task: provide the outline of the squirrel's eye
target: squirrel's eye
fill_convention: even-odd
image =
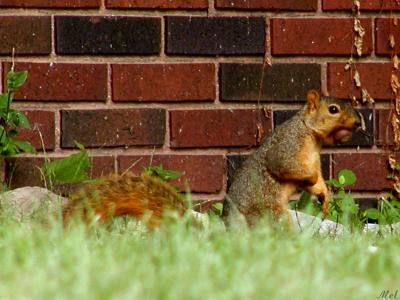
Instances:
[[[339,108],[335,105],[331,105],[330,107],[329,105],[329,109],[328,107],[330,113],[333,114],[335,114],[339,112]]]

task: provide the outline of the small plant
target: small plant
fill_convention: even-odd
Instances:
[[[11,108],[12,103],[15,90],[23,85],[27,79],[28,73],[27,71],[14,72],[13,66],[7,74],[6,79],[6,92],[0,95],[0,156],[3,158],[7,158],[15,155],[21,152],[30,153],[35,153],[35,149],[29,142],[21,140],[17,140],[18,130],[21,128],[30,129],[30,124],[28,120],[22,112]]]
[[[345,191],[345,187],[354,184],[356,180],[356,175],[351,170],[343,169],[338,174],[338,178],[326,181],[327,185],[333,186],[335,190],[333,197],[330,202],[329,210],[327,218],[338,223],[340,223],[352,229],[361,228],[365,221],[365,220],[360,213],[358,204],[355,201],[351,193]],[[292,205],[292,209],[298,210],[311,215],[317,215],[321,214],[321,209],[320,205],[309,193],[303,192],[301,195],[299,200]]]
[[[352,171],[347,169],[342,169],[344,170],[339,171],[337,179],[332,179],[327,181],[327,184],[332,186],[336,188],[336,192],[330,205],[329,213],[328,218],[333,221],[343,224],[351,229],[362,228],[362,227],[366,220],[360,212],[359,207],[350,192],[346,192],[344,188],[355,183],[356,181],[356,175]]]
[[[364,214],[365,217],[372,220],[376,220],[380,224],[392,224],[400,221],[400,202],[393,194],[389,194],[385,197],[382,197],[378,203],[378,208],[370,208],[365,211]]]
[[[43,174],[49,181],[51,186],[55,185],[62,184],[78,183],[90,179],[88,172],[91,166],[91,162],[87,151],[84,146],[76,142],[75,143],[77,148],[80,149],[79,153],[73,154],[65,158],[51,161],[47,160],[41,169]]]
[[[153,166],[145,167],[143,171],[144,174],[151,176],[155,176],[159,177],[163,180],[167,182],[178,178],[183,175],[181,174],[183,173],[176,171],[172,170],[168,170],[164,169],[162,165],[158,165],[160,166]]]

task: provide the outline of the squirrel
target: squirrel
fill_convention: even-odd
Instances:
[[[279,218],[288,213],[286,207],[290,197],[297,189],[302,188],[317,196],[322,205],[324,216],[328,211],[329,194],[321,173],[320,154],[322,143],[331,145],[349,140],[353,130],[362,124],[362,118],[352,107],[350,103],[329,97],[321,97],[317,91],[312,90],[307,93],[307,103],[295,116],[276,128],[272,135],[266,137],[262,145],[251,155],[247,159],[237,171],[224,201],[222,217],[227,225],[231,225],[242,214],[249,225],[255,225],[266,214],[270,212],[274,218]],[[177,189],[160,178],[144,174],[136,175],[129,172],[123,175],[113,175],[97,182],[86,184],[82,189],[71,196],[68,204],[64,207],[62,215],[65,221],[78,214],[88,221],[90,216],[96,216],[105,222],[114,216],[129,215],[140,219],[147,218],[148,227],[158,227],[161,223],[164,211],[169,209],[178,211],[182,216],[189,208],[182,199]]]
[[[71,195],[62,210],[62,216],[65,223],[77,216],[88,222],[97,217],[102,224],[116,216],[132,216],[138,219],[145,219],[146,225],[150,228],[155,228],[160,226],[165,210],[173,210],[182,215],[188,210],[187,206],[176,188],[158,176],[150,175],[144,173],[138,175],[128,172],[122,175],[113,174],[108,177],[84,184],[80,189]]]
[[[225,198],[222,215],[225,223],[229,225],[238,221],[238,216],[242,215],[250,226],[257,224],[262,216],[269,212],[273,219],[278,219],[285,215],[288,215],[287,206],[290,197],[299,189],[303,189],[316,196],[322,206],[323,217],[325,218],[328,212],[329,200],[329,193],[321,173],[320,152],[323,143],[330,145],[346,142],[351,138],[353,130],[362,126],[362,116],[347,102],[330,97],[321,97],[317,91],[311,89],[307,94],[307,103],[296,115],[276,128],[272,135],[266,138],[261,146],[246,160],[233,177],[233,181]]]

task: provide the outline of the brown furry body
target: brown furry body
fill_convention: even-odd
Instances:
[[[156,227],[160,224],[163,214],[166,210],[174,210],[183,213],[186,208],[176,189],[158,177],[150,176],[144,174],[137,176],[131,173],[127,173],[123,175],[113,175],[107,178],[101,179],[94,183],[88,184],[70,197],[69,203],[63,210],[63,218],[66,222],[73,217],[80,216],[87,221],[93,216],[99,217],[101,222],[104,222],[115,216],[133,216],[139,219],[145,218],[149,227]]]
[[[326,215],[328,211],[328,191],[321,173],[320,156],[322,142],[330,144],[343,141],[349,137],[347,132],[360,125],[361,120],[359,116],[349,103],[330,98],[321,99],[316,91],[310,91],[307,97],[307,105],[291,119],[279,126],[251,156],[244,162],[242,167],[237,171],[224,202],[223,217],[228,226],[237,221],[241,214],[250,226],[257,224],[261,217],[270,212],[275,219],[287,214],[287,204],[291,195],[299,189],[304,189],[317,196],[322,204],[323,213]],[[330,110],[336,112],[331,114]]]

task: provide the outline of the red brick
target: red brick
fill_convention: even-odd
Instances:
[[[50,0],[0,0],[0,7],[26,7],[28,8],[32,7],[43,8],[91,8],[100,7],[100,0],[56,0],[58,1]]]
[[[75,140],[87,147],[94,147],[143,146],[163,146],[165,135],[165,109],[108,109],[86,110],[61,110],[61,117],[62,130],[61,141],[61,147],[69,148],[75,146]]]
[[[8,178],[11,182],[11,188],[16,188],[26,186],[48,186],[49,182],[45,182],[39,168],[42,167],[45,161],[44,156],[36,156],[34,157],[17,157],[9,160],[7,174]],[[95,156],[91,158],[92,166],[88,173],[91,178],[97,178],[114,172],[114,157],[110,156]],[[60,190],[64,193],[70,189],[66,186],[62,186]],[[59,159],[65,157],[51,157],[48,159],[52,160]]]
[[[370,95],[376,100],[387,100],[392,98],[392,92],[390,84],[392,68],[392,63],[358,63],[354,65],[358,71],[360,76],[362,87],[367,89]],[[357,98],[361,98],[361,91],[356,88],[354,80],[354,73],[350,72],[350,70],[345,71],[345,63],[329,63],[327,74],[328,90],[330,95],[345,99],[354,94]],[[397,75],[400,76],[400,72],[397,71]]]
[[[38,54],[36,55],[49,54],[51,51],[51,18],[46,16],[0,16],[0,54],[11,54],[14,47],[16,55],[27,54]]]
[[[40,101],[105,101],[107,96],[107,66],[102,64],[79,64],[57,63],[16,63],[15,70],[28,70],[28,77],[27,81],[15,94],[15,99],[19,100]],[[4,73],[11,67],[8,62],[4,67]]]
[[[176,110],[170,112],[171,140],[171,148],[217,147],[242,146],[252,146],[257,144],[257,124],[260,119],[265,133],[271,130],[272,126],[271,119],[266,117],[264,113],[255,109],[223,109],[219,110]]]
[[[53,150],[55,147],[55,116],[54,112],[48,111],[30,110],[32,111],[24,111],[24,113],[28,119],[31,125],[31,129],[21,129],[17,139],[26,140],[30,142],[37,150],[42,150],[44,145],[45,150]],[[40,137],[40,133],[42,135],[43,143]]]
[[[115,173],[115,158],[112,156],[93,156],[91,157],[90,157],[92,165],[91,169],[89,173],[90,177],[93,178],[97,178],[109,175],[110,174]]]
[[[349,187],[352,190],[379,191],[383,189],[387,189],[391,187],[391,183],[385,178],[389,174],[388,165],[385,156],[380,153],[335,153],[333,156],[333,173],[336,179],[339,171],[344,168],[352,170],[357,175],[357,180],[355,184]]]
[[[376,110],[376,127],[375,125],[377,135],[376,140],[377,145],[393,145],[394,141],[393,128],[391,124],[390,117],[390,110],[388,109],[378,109],[380,110]]]
[[[317,7],[317,0],[299,0],[295,1],[289,0],[254,0],[250,1],[246,0],[216,0],[215,8],[225,8],[253,10],[286,10],[309,11],[316,11]]]
[[[354,43],[353,30],[354,20],[351,18],[277,18],[271,20],[272,54],[277,55],[350,55],[354,50]],[[363,47],[363,54],[370,54],[372,51],[372,23],[371,19],[362,18],[361,23],[365,31]]]
[[[118,158],[119,166],[119,170],[122,172],[129,168],[129,169],[138,174],[143,170],[143,168],[151,165],[154,166],[162,165],[164,169],[178,171],[182,172],[182,176],[176,180],[172,181],[171,184],[177,184],[184,192],[186,182],[187,182],[192,192],[211,193],[216,193],[222,190],[223,186],[223,180],[225,172],[225,162],[223,156],[219,155],[158,155],[134,156],[121,156]]]
[[[371,10],[375,10],[379,11],[384,10],[400,10],[400,5],[395,4],[395,1],[377,0],[360,0],[360,6],[361,10],[365,10],[366,11]],[[323,0],[322,5],[323,10],[352,10],[354,7],[354,0]]]
[[[116,64],[112,66],[112,75],[113,97],[113,101],[193,101],[202,100],[213,101],[215,98],[215,68],[213,64]]]
[[[171,0],[167,1],[163,0],[106,0],[106,8],[135,9],[208,9],[208,0]]]
[[[375,20],[375,32],[376,36],[375,40],[376,46],[376,54],[381,55],[388,55],[393,51],[398,54],[400,53],[400,39],[399,41],[400,35],[400,27],[398,24],[397,26],[393,25],[393,20],[386,18],[379,18]],[[393,35],[396,43],[394,49],[391,48],[389,42],[389,35]],[[400,9],[400,4],[399,7]]]

